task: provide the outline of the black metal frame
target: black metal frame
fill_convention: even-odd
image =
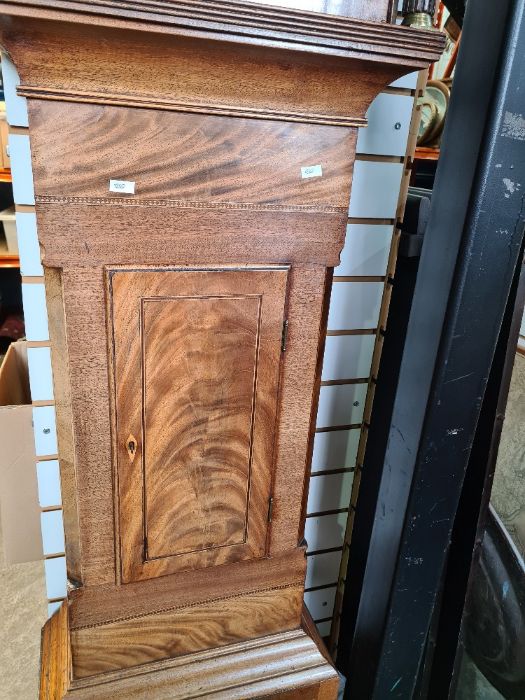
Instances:
[[[436,614],[456,511],[523,238],[525,182],[525,134],[520,129],[519,116],[524,112],[525,76],[521,58],[525,55],[525,0],[470,0],[465,18],[461,49],[432,201],[432,205],[387,434],[382,444],[382,474],[364,472],[358,501],[341,624],[338,665],[348,678],[346,698],[406,699],[421,696],[421,679],[432,620]]]
[[[475,649],[470,648],[471,656],[481,669],[490,668],[490,676],[496,688],[506,697],[521,697],[525,695],[522,679],[525,673],[516,673],[516,667],[521,665],[519,659],[523,659],[524,613],[518,614],[512,607],[513,601],[508,601],[509,609],[505,610],[507,593],[503,590],[496,591],[500,608],[485,610],[485,616],[493,616],[489,627],[483,627],[484,620],[477,620],[469,626],[468,613],[465,617],[469,597],[481,586],[485,586],[487,582],[481,580],[480,560],[501,536],[495,530],[493,519],[489,517],[489,504],[515,358],[521,322],[525,305],[525,271],[522,246],[498,342],[468,463],[463,487],[452,533],[450,552],[440,605],[441,611],[436,632],[436,651],[429,661],[428,678],[428,697],[432,700],[454,697],[465,647],[465,639],[478,634],[476,645],[481,648],[494,647],[503,637],[512,651],[510,655],[499,648],[488,664],[484,658],[476,659]],[[513,618],[510,629],[496,623],[496,619],[502,612]],[[512,585],[511,570],[501,572],[510,590]],[[487,524],[492,527],[488,537],[493,545],[484,541]],[[520,570],[519,588],[525,591],[525,581]],[[508,551],[497,551],[498,557],[509,557]],[[521,604],[525,611],[525,598]]]

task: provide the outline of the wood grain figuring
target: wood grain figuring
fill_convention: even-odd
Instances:
[[[311,468],[317,422],[317,417],[319,402],[326,341],[326,331],[328,324],[328,319],[332,286],[334,277],[332,268],[328,270],[324,280],[324,294],[318,338],[317,359],[315,374],[316,380],[313,389],[310,418],[309,439],[306,456],[306,466],[303,489],[300,521],[303,525],[299,532],[299,541],[304,540],[304,527],[306,522],[309,488],[311,473]]]
[[[93,22],[93,18],[86,18],[83,13],[97,14],[96,23],[99,27],[128,28],[133,30],[175,34],[196,40],[211,38],[215,32],[220,31],[222,40],[262,46],[269,41],[273,48],[292,48],[312,53],[337,51],[346,56],[367,54],[373,60],[390,60],[407,64],[419,57],[419,62],[428,64],[444,44],[438,32],[386,24],[359,21],[341,16],[337,18],[313,12],[282,8],[274,9],[236,0],[188,0],[181,2],[167,1],[162,6],[148,0],[136,0],[123,7],[117,0],[93,1],[87,4],[81,0],[62,0],[58,6],[52,6],[45,0],[26,0],[13,6],[8,3],[0,3],[0,10],[6,9],[13,16],[81,23]]]
[[[286,0],[288,9],[240,0],[57,0],[0,1],[0,41],[16,63],[22,82],[19,93],[27,97],[39,235],[52,309],[51,334],[64,484],[66,541],[72,587],[60,618],[62,647],[69,651],[76,680],[71,681],[65,655],[52,653],[51,622],[44,636],[44,670],[49,698],[130,699],[216,698],[220,700],[279,697],[290,700],[335,700],[339,679],[309,634],[299,630],[305,569],[302,507],[320,375],[319,358],[326,329],[326,301],[345,236],[357,132],[375,95],[404,73],[436,61],[445,40],[439,34],[339,15],[390,19],[393,5],[386,0],[319,0],[330,15],[298,9],[299,0]],[[136,191],[122,196],[109,191],[109,179],[134,181]],[[304,178],[302,167],[321,165],[322,177]],[[283,319],[288,321],[286,349],[282,348]]]
[[[268,629],[284,631],[299,625],[303,594],[302,585],[252,593],[234,598],[224,598],[188,607],[101,626],[75,630],[71,632],[73,655],[73,674],[76,679],[140,665],[167,658],[173,658],[201,650],[214,649],[247,639],[253,639],[267,634]]]
[[[61,700],[65,696],[70,683],[71,673],[71,658],[69,640],[67,605],[63,603],[44,626],[42,631],[41,646],[41,672],[40,679],[39,700]]]
[[[109,366],[106,339],[106,309],[102,270],[77,266],[63,269],[62,278],[64,297],[65,325],[68,345],[76,468],[80,548],[82,555],[82,581],[86,587],[114,584],[118,577],[115,555],[115,533],[111,447],[112,443],[108,387]],[[296,266],[291,269],[288,299],[288,314],[289,324],[287,348],[283,358],[279,412],[275,444],[275,474],[273,490],[274,501],[269,550],[271,557],[296,547],[299,539],[300,513],[308,440],[308,431],[315,389],[318,339],[324,300],[324,288],[326,273],[324,266]],[[128,430],[123,436],[125,441],[131,431],[138,438],[141,430]],[[124,458],[130,464],[126,450]],[[140,397],[140,386],[135,394]]]
[[[69,375],[71,398],[72,429],[75,437],[74,452],[79,527],[78,534],[82,568],[81,582],[85,585],[98,585],[115,582],[115,528],[113,494],[112,453],[108,383],[109,370],[106,331],[105,293],[103,271],[86,268],[62,269],[63,311],[69,362]],[[73,536],[66,530],[66,541]],[[56,340],[51,336],[52,347]]]
[[[69,105],[34,101],[30,104],[35,191],[37,196],[59,196],[122,200],[122,194],[109,192],[109,179],[130,180],[136,182],[134,204],[146,200],[174,200],[182,202],[237,203],[284,205],[329,206],[344,209],[348,206],[356,130],[243,119],[231,120],[227,118],[180,114],[105,106]],[[302,166],[322,164],[324,176],[304,179],[301,175]],[[54,138],[57,127],[62,132],[61,140]],[[82,167],[78,168],[78,155],[83,152]]]
[[[29,19],[14,19],[3,34],[3,42],[8,45],[23,81],[18,93],[32,99],[126,106],[146,109],[176,111],[297,122],[351,126],[363,125],[368,106],[372,98],[394,80],[409,70],[414,70],[438,57],[444,39],[436,32],[415,32],[411,29],[360,23],[353,27],[350,42],[338,38],[332,46],[319,47],[320,55],[312,53],[299,36],[293,34],[289,43],[266,39],[260,46],[235,44],[206,39],[203,34],[196,50],[196,40],[189,36],[156,36],[154,41],[139,33],[117,31],[99,26],[96,32],[89,33],[81,26],[62,24],[58,35],[50,23],[43,33],[39,24]],[[420,52],[423,56],[406,61],[402,49],[406,38],[408,51]],[[261,29],[257,28],[241,42],[258,42]],[[74,76],[67,66],[73,55],[75,59]],[[367,45],[362,34],[369,30],[372,44]],[[359,79],[363,89],[357,91],[349,88]],[[342,20],[332,18],[339,36]],[[293,15],[289,21],[294,25],[300,20]],[[0,10],[8,11],[5,3],[0,3]],[[217,39],[213,32],[209,39]],[[355,50],[344,48],[353,45]]]
[[[344,241],[347,213],[256,211],[250,209],[204,210],[200,208],[173,209],[168,207],[112,206],[101,204],[71,204],[65,200],[59,203],[37,203],[37,213],[44,265],[51,267],[74,266],[100,266],[108,262],[124,265],[133,265],[138,259],[142,264],[168,265],[175,261],[181,265],[203,265],[219,260],[225,264],[268,263],[319,264],[338,265]],[[130,231],[134,232],[133,245],[130,245]],[[215,260],[209,256],[212,249]]]
[[[198,568],[264,555],[266,545],[268,508],[273,467],[273,440],[288,269],[242,269],[109,271],[115,372],[120,533],[123,580],[127,582],[190,568]],[[128,435],[143,435],[134,460],[128,460]]]
[[[144,397],[145,471],[145,491],[147,495],[145,522],[148,543],[147,558],[151,559],[246,543],[247,534],[247,514],[251,466],[251,438],[253,426],[261,298],[257,296],[209,298],[147,299],[142,300]],[[166,424],[166,416],[173,416],[173,423]]]
[[[326,293],[326,281],[331,272],[322,266],[308,266],[296,265],[291,272],[288,317],[289,321],[286,353],[283,369],[279,411],[279,428],[277,433],[273,515],[272,519],[270,553],[275,555],[297,545],[302,539],[301,511],[305,484],[304,473],[308,470],[309,438],[309,426],[314,412],[318,388],[316,373],[320,337]]]
[[[230,117],[305,123],[330,126],[361,127],[367,127],[367,120],[362,117],[353,117],[347,118],[326,114],[316,114],[312,116],[305,112],[282,109],[244,106],[240,108],[227,104],[203,104],[167,98],[161,99],[151,97],[145,98],[135,94],[126,94],[77,90],[52,87],[39,87],[25,86],[19,88],[18,92],[20,96],[37,100],[48,100],[73,103],[86,103],[96,105],[105,105],[123,107],[138,107],[146,109]]]
[[[59,447],[60,483],[65,539],[66,561],[68,578],[73,581],[82,581],[82,563],[80,547],[78,504],[77,503],[77,483],[75,463],[75,440],[72,428],[73,424],[68,351],[65,324],[63,291],[60,270],[48,268],[44,270],[45,276],[46,300],[50,337],[52,341],[51,355],[54,389],[57,438]]]
[[[47,676],[41,678],[40,700],[61,700],[65,698],[80,700],[105,700],[109,697],[119,700],[144,700],[153,697],[163,700],[182,700],[207,697],[219,700],[280,697],[284,700],[335,700],[340,680],[332,666],[305,631],[298,629],[239,643],[208,651],[200,652],[169,660],[154,662],[148,666],[151,673],[145,673],[138,667],[107,672],[102,683],[95,676],[72,680],[67,641],[67,605],[63,604],[59,610],[45,625],[42,637],[42,656],[46,661]],[[304,630],[310,631],[310,627],[305,625]]]
[[[151,664],[152,674],[137,673],[134,669],[107,673],[103,685],[96,685],[91,678],[73,680],[68,697],[84,700],[101,700],[110,697],[119,700],[144,700],[153,696],[162,700],[189,700],[193,698],[212,698],[216,700],[243,700],[279,697],[283,700],[297,700],[298,696],[310,700],[335,700],[340,678],[303,630],[299,629],[196,654]]]
[[[273,587],[303,586],[305,577],[306,561],[304,548],[295,547],[280,555],[269,558],[242,561],[226,566],[180,572],[175,576],[166,576],[124,585],[84,586],[71,592],[69,596],[69,622],[71,629],[76,629],[124,620],[188,605],[219,596],[234,597],[249,591],[266,590]]]

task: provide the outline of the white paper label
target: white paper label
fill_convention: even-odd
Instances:
[[[109,187],[109,191],[124,194],[135,194],[135,181],[110,180]]]
[[[301,170],[302,179],[318,177],[323,177],[322,165],[314,165],[316,166],[302,167]]]

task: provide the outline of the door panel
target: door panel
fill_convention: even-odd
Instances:
[[[143,300],[144,363],[145,489],[147,496],[145,507],[149,559],[246,542],[246,517],[250,461],[251,433],[259,331],[260,296],[246,297],[207,297],[164,300]]]
[[[166,269],[108,270],[115,395],[116,446],[121,566],[124,583],[174,572],[265,556],[280,360],[288,267],[208,270]]]

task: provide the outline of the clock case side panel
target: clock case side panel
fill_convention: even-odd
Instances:
[[[62,296],[65,314],[65,336],[67,340],[67,361],[69,370],[71,410],[67,418],[74,437],[74,467],[76,482],[75,499],[79,525],[78,534],[81,557],[81,578],[73,582],[75,587],[98,586],[117,581],[117,553],[115,543],[116,521],[114,509],[114,486],[110,400],[110,372],[106,328],[106,301],[103,270],[97,268],[70,266],[66,264],[61,269]],[[76,218],[67,219],[70,232],[76,230]],[[67,507],[72,494],[63,492],[63,507]],[[36,208],[40,234],[46,232],[46,225],[40,227],[38,204]],[[59,388],[55,381],[55,398],[60,401]],[[44,266],[47,282],[48,270],[44,259]],[[66,541],[68,536],[66,519]]]
[[[58,268],[44,268],[46,300],[50,341],[55,404],[56,423],[64,531],[67,577],[70,584],[79,585],[82,580],[82,565],[80,527],[78,509],[78,487],[75,454],[75,438],[73,428],[73,420],[68,346],[62,280],[62,271]]]

